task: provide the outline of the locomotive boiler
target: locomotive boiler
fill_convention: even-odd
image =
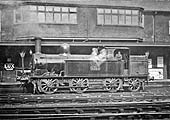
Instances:
[[[68,43],[63,46],[64,50],[62,54],[49,54],[37,53],[33,54],[32,65],[32,72],[27,83],[33,84],[33,88],[34,92],[37,91],[41,93],[50,94],[54,93],[60,90],[65,89],[69,90],[71,92],[82,93],[89,90],[102,90],[111,92],[115,92],[123,90],[126,88],[131,91],[135,91],[144,90],[144,85],[148,78],[148,57],[145,55],[130,55],[130,50],[126,47],[105,47],[100,50],[97,48],[93,48],[91,54],[87,55],[70,54]]]

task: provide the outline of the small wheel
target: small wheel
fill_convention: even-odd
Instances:
[[[37,81],[38,88],[40,92],[42,92],[46,94],[52,94],[56,92],[58,88],[59,84],[58,86],[58,80],[56,79],[39,79],[41,80]]]
[[[117,79],[113,78],[109,79],[111,78],[106,78],[108,79],[105,79],[104,85],[106,90],[110,92],[117,92],[119,89],[120,91],[120,89],[122,86],[122,79],[118,78]]]
[[[130,80],[129,78],[128,85],[129,83],[128,89],[129,91],[134,92],[139,91],[142,85],[140,79],[136,78],[131,78]]]
[[[78,78],[73,79],[75,78],[73,78],[71,82],[70,91],[73,91],[77,93],[82,93],[86,91],[88,89],[89,83],[88,79]]]

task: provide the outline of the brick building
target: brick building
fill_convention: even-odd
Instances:
[[[56,54],[59,53],[58,47],[63,43],[67,43],[71,45],[71,54],[89,54],[92,47],[109,46],[125,46],[131,48],[131,54],[144,54],[149,51],[149,65],[150,71],[157,79],[170,78],[170,39],[170,0],[26,0],[8,0],[10,1],[2,0],[0,3],[0,42],[0,63],[2,64],[6,63],[8,58],[11,58],[13,63],[15,64],[16,69],[21,67],[21,58],[19,54],[22,50],[26,52],[25,59],[25,67],[29,67],[30,54],[29,51],[35,52],[34,48],[35,44],[34,37],[42,37],[42,53],[52,53]]]

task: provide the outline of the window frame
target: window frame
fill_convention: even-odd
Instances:
[[[106,9],[110,9],[111,11],[111,24],[106,24],[105,17],[106,14],[105,11],[106,8],[102,8],[96,8],[96,21],[97,25],[108,26],[135,26],[144,27],[144,17],[143,17],[144,15],[142,10],[138,9],[131,9],[115,8],[108,8]],[[133,24],[133,16],[134,18],[136,17],[137,22],[134,22]],[[117,22],[114,22],[113,17],[114,17],[118,20],[114,20]],[[133,14],[133,11],[137,11],[136,14]],[[127,23],[128,19],[126,18],[128,18],[128,16],[130,21],[128,22]],[[131,11],[128,13],[126,13],[126,11]],[[99,12],[99,11],[103,11],[104,12]],[[118,12],[113,12],[113,11],[117,11]],[[121,22],[121,18],[122,16],[122,20]],[[104,20],[101,20],[102,19]],[[102,21],[104,22],[101,22]]]
[[[23,10],[17,11],[17,9],[14,10],[14,22],[15,24],[26,23],[37,23],[54,24],[69,24],[73,25],[78,23],[77,16],[77,7],[72,7],[58,6],[46,6],[40,5],[42,6],[38,5],[26,5],[30,8],[28,10],[29,12],[29,20],[27,22],[23,21],[23,17],[24,15]],[[17,20],[16,16],[18,11],[18,13],[20,12],[21,17],[22,17],[20,21],[18,23]],[[55,14],[59,14],[60,16],[60,21],[56,22],[55,15]],[[63,22],[62,17],[63,15],[67,15],[68,16],[66,22]],[[39,21],[39,16],[40,14],[44,14],[44,17],[42,21]],[[49,22],[47,18],[48,14],[52,16],[52,18]],[[34,14],[35,16],[36,14],[35,18],[36,17],[35,19],[31,19],[32,17],[30,16]],[[69,9],[66,11],[62,11],[62,7],[63,8]],[[48,11],[48,7],[50,8],[51,7],[51,11]],[[19,9],[22,9],[23,6],[20,6]],[[59,8],[59,10],[58,12],[56,8]],[[32,6],[33,8],[32,10],[31,8]]]

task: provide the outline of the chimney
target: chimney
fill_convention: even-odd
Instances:
[[[43,40],[39,37],[36,37],[34,38],[35,42],[35,51],[36,55],[37,53],[41,53],[41,40]]]

